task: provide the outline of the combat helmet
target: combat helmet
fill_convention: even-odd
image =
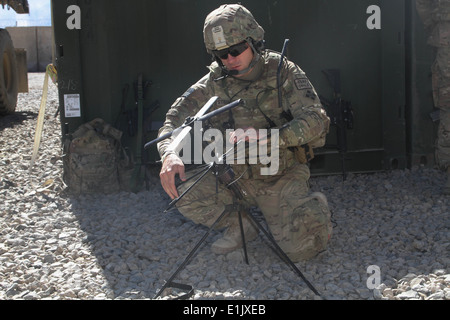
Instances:
[[[253,68],[261,58],[261,54],[264,47],[264,30],[257,22],[249,10],[239,4],[226,4],[211,12],[206,18],[203,31],[206,50],[218,64],[222,68],[222,73],[226,76],[236,76],[244,74],[253,69]],[[223,65],[222,61],[213,54],[213,50],[223,50],[243,42],[246,42],[253,52],[253,58],[249,66],[245,69],[240,71],[234,70],[229,70]]]
[[[207,52],[211,54],[213,50],[222,50],[245,41],[247,41],[258,49],[261,45],[264,39],[264,30],[258,23],[253,16],[251,12],[240,4],[225,4],[210,13],[205,20],[204,29],[204,40]]]

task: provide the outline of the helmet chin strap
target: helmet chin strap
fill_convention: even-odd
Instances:
[[[253,58],[251,62],[248,67],[240,71],[236,70],[227,70],[226,68],[221,61],[217,58],[218,61],[220,66],[221,66],[224,73],[229,76],[237,76],[245,74],[252,70],[253,68],[260,59],[261,57],[260,53],[256,51],[255,47],[253,45],[252,41],[248,38],[246,41],[252,50],[253,52]]]

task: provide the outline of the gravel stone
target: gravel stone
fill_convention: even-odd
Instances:
[[[99,300],[152,299],[206,232],[206,227],[196,225],[175,211],[162,213],[170,201],[158,182],[158,168],[150,168],[150,189],[135,193],[122,192],[111,195],[69,195],[62,180],[61,127],[57,113],[59,102],[56,86],[50,82],[48,99],[42,139],[38,157],[33,168],[29,169],[44,79],[44,73],[29,73],[29,93],[19,94],[18,106],[15,114],[0,119],[0,300]],[[334,230],[328,249],[310,261],[296,263],[298,267],[323,298],[341,300],[405,300],[409,299],[446,300],[450,299],[450,236],[449,197],[440,193],[446,177],[441,171],[417,166],[411,169],[365,174],[349,174],[345,182],[337,175],[311,177],[311,189],[326,194],[333,214]],[[193,286],[195,290],[192,299],[244,299],[313,300],[320,299],[268,246],[262,235],[248,244],[249,265],[245,263],[242,252],[237,251],[224,256],[215,255],[209,247],[221,234],[214,230],[175,281]],[[159,299],[170,299],[181,292],[169,287]],[[369,266],[379,266],[379,274],[371,273]],[[260,213],[256,208],[253,213],[260,217]]]

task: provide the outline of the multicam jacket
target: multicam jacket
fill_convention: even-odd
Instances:
[[[226,105],[241,98],[242,103],[231,110],[232,116],[227,112],[210,119],[212,127],[224,131],[230,128],[235,129],[251,127],[257,130],[262,129],[279,129],[279,169],[276,175],[280,175],[296,162],[294,148],[308,144],[317,147],[323,146],[329,129],[329,119],[313,86],[303,71],[294,63],[285,59],[282,65],[279,81],[277,75],[281,54],[269,50],[265,50],[250,76],[244,79],[224,75],[216,61],[209,66],[210,72],[185,92],[182,96],[178,98],[167,113],[165,123],[159,132],[159,136],[167,133],[182,125],[187,117],[195,115],[206,102],[213,96],[219,96],[218,100],[211,111]],[[261,176],[259,168],[262,164],[250,165],[235,165],[231,166],[236,173],[249,172],[243,178],[263,179],[268,177]],[[166,149],[170,142],[168,138],[158,144],[158,150],[163,161],[168,153]],[[278,86],[281,91],[282,107],[280,107]]]

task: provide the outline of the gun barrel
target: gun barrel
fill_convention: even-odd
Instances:
[[[170,138],[173,134],[173,132],[168,132],[170,133],[164,134],[164,135],[153,140],[149,142],[144,145],[144,149],[147,149],[154,144],[158,143],[166,139]]]
[[[203,116],[196,119],[194,120],[199,121],[203,121],[207,120],[211,118],[227,111],[239,105],[242,101],[243,100],[239,99],[225,106],[211,112]]]

